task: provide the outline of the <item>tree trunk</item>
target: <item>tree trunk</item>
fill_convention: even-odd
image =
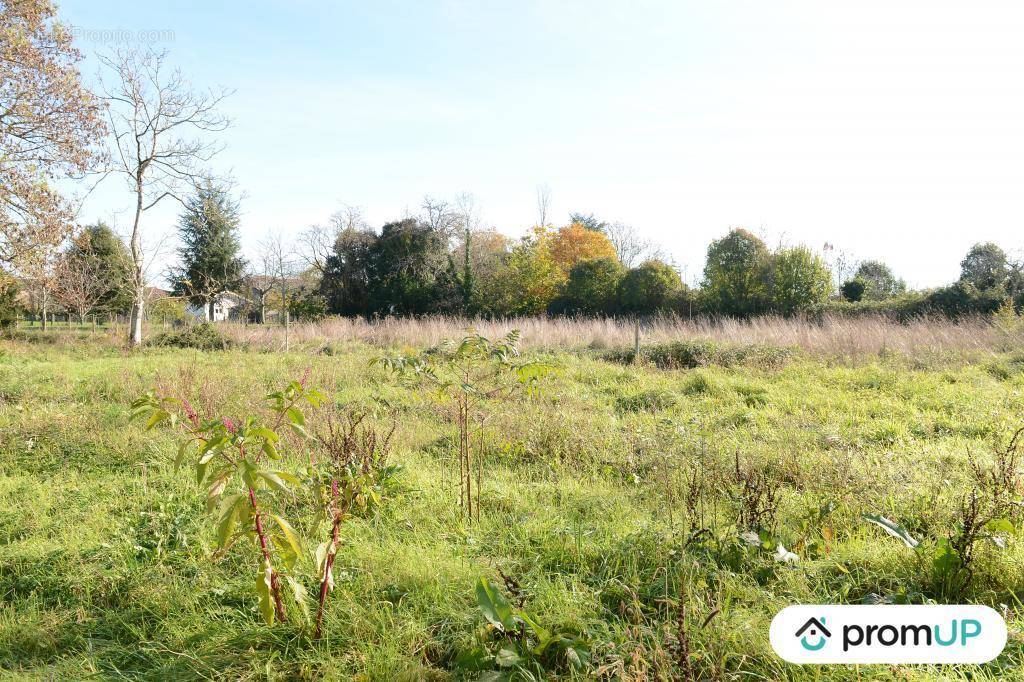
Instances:
[[[143,209],[143,192],[142,175],[144,170],[141,166],[136,171],[136,185],[135,189],[137,201],[130,243],[130,249],[133,267],[132,271],[134,290],[134,298],[131,310],[128,342],[130,347],[134,348],[142,345],[142,321],[144,313],[145,299],[145,284],[143,272],[143,258],[140,229],[140,220]]]
[[[266,307],[265,296],[261,296],[260,299],[259,324],[265,324],[266,320],[265,317],[266,311]]]
[[[139,287],[136,292],[134,301],[131,310],[129,332],[129,345],[134,348],[140,346],[142,342],[142,323],[144,312],[145,297],[144,292],[144,287]]]
[[[214,300],[208,301],[204,307],[204,320],[207,322],[214,322]]]

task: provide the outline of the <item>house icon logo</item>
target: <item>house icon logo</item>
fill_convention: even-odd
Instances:
[[[823,648],[832,633],[825,627],[825,617],[818,618],[812,617],[805,622],[795,634],[796,637],[800,638],[800,642],[803,648],[809,651],[817,651]]]

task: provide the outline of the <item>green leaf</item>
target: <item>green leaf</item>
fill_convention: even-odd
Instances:
[[[170,418],[170,414],[165,410],[159,409],[154,411],[147,422],[145,429],[150,430],[162,422]]]
[[[278,515],[271,515],[273,519],[282,532],[282,534],[290,548],[296,555],[300,555],[302,551],[298,536],[290,524],[285,519]]]
[[[179,446],[176,458],[174,463],[175,471],[177,471],[187,455],[189,448],[199,439],[190,439],[185,441]]]
[[[304,586],[289,575],[286,579],[291,589],[293,597],[303,616],[304,621],[308,624],[310,620],[308,593]]]
[[[280,460],[280,455],[276,447],[272,441],[266,439],[262,446],[262,450],[270,459],[275,460]]]
[[[285,482],[280,475],[281,472],[275,472],[263,470],[256,470],[253,473],[267,482],[270,486],[283,493],[289,493],[290,491]]]
[[[203,462],[197,463],[196,468],[196,479],[197,485],[201,485],[205,479],[207,471],[209,464],[208,460],[207,462]]]
[[[995,533],[1005,533],[1012,534],[1016,532],[1016,528],[1012,522],[1012,521],[1006,518],[999,518],[991,520],[985,524],[985,529],[990,532]]]
[[[881,528],[888,534],[900,540],[909,548],[915,548],[919,545],[919,541],[912,537],[906,529],[883,516],[875,514],[863,514],[862,518],[876,525]]]
[[[550,642],[551,638],[551,632],[539,625],[533,617],[524,612],[520,612],[518,615],[531,629],[536,639],[539,640],[540,644],[546,647],[546,643]],[[542,647],[541,652],[544,651]]]
[[[486,577],[480,577],[476,587],[476,593],[478,605],[487,620],[496,628],[504,632],[513,629],[516,625],[511,607],[501,592],[490,584]]]
[[[301,411],[294,407],[290,407],[287,411],[287,416],[290,422],[294,425],[305,426],[305,421],[304,416]]]
[[[222,494],[226,488],[230,470],[226,470],[217,476],[212,485],[208,488],[206,506],[209,513],[212,509],[217,506]]]
[[[320,543],[315,551],[315,560],[317,571],[317,575],[320,580],[323,580],[327,564],[327,559],[332,552],[336,550],[332,541]],[[333,589],[333,577],[329,576],[328,581],[329,585],[329,589]]]
[[[226,547],[236,523],[237,517],[237,508],[240,502],[246,498],[242,493],[236,493],[225,498],[221,505],[217,528],[218,546],[222,548]]]
[[[254,490],[259,488],[259,483],[256,476],[257,470],[256,466],[247,459],[242,458],[238,463],[243,480],[247,487]]]
[[[255,437],[275,443],[279,441],[279,435],[271,429],[266,427],[256,427],[248,430],[247,435],[250,437]]]
[[[258,575],[256,581],[256,588],[259,598],[259,608],[264,620],[268,626],[272,626],[275,618],[275,612],[272,594],[272,569],[269,563],[265,561],[263,570]]]
[[[297,485],[301,483],[301,479],[297,476],[288,472],[279,470],[274,472],[279,478],[293,485]]]
[[[518,653],[512,648],[506,645],[499,650],[495,657],[495,663],[501,667],[513,667],[522,663],[522,659]]]
[[[199,450],[199,464],[205,464],[211,460],[222,448],[227,441],[227,437],[220,435],[209,440],[205,441]]]

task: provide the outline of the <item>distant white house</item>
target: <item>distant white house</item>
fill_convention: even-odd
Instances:
[[[197,319],[203,321],[220,322],[230,320],[239,319],[248,299],[234,292],[229,291],[223,293],[210,305],[199,306],[189,303],[186,307],[186,311]]]

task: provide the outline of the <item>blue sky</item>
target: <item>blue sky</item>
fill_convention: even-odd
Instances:
[[[690,2],[462,2],[113,2],[62,0],[59,14],[77,29],[90,77],[98,68],[90,55],[117,47],[102,31],[159,31],[157,43],[197,86],[222,85],[236,90],[223,109],[234,120],[214,169],[232,174],[243,194],[243,238],[251,247],[271,229],[294,237],[312,223],[322,223],[344,203],[361,206],[375,226],[417,209],[424,195],[445,198],[472,192],[487,224],[517,236],[536,220],[536,187],[548,184],[557,222],[575,210],[629,223],[669,251],[690,282],[699,277],[707,242],[736,225],[763,232],[770,243],[834,244],[858,258],[882,258],[913,285],[930,286],[956,279],[960,257],[974,241],[991,238],[1013,252],[1024,244],[1024,6],[1011,2],[767,2],[733,0]],[[89,198],[80,217],[128,222],[131,197],[117,181],[108,181]],[[178,207],[169,203],[147,217],[150,235],[172,232]]]

